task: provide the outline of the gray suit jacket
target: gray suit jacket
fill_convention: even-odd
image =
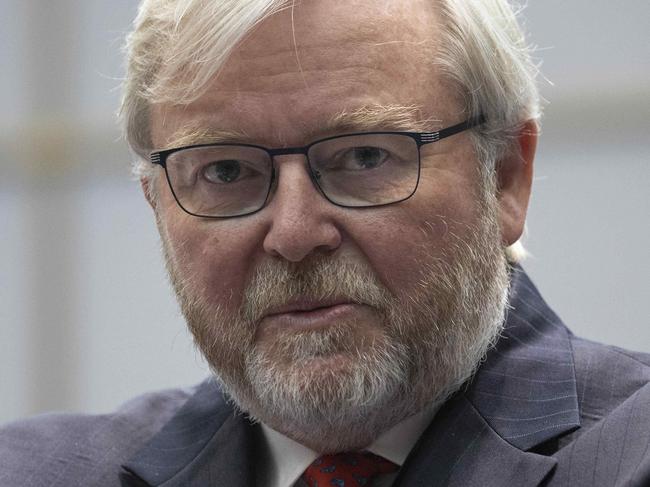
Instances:
[[[400,471],[395,485],[402,487],[427,486],[641,486],[650,487],[650,356],[594,343],[573,336],[544,302],[522,269],[515,268],[506,330],[471,382],[445,404],[420,439]],[[0,487],[85,487],[98,486],[233,487],[254,485],[257,426],[235,413],[214,381],[208,380],[193,389],[167,391],[139,397],[109,415],[91,416],[69,415],[46,415],[10,424],[0,429]]]

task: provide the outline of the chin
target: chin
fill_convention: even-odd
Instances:
[[[409,363],[407,349],[386,339],[375,339],[370,342],[348,340],[346,347],[336,347],[336,340],[316,339],[312,335],[310,339],[303,338],[310,346],[297,346],[295,337],[288,342],[280,340],[285,346],[263,347],[259,345],[247,356],[245,380],[222,379],[227,391],[239,408],[252,418],[319,452],[328,452],[364,448],[381,433],[414,412],[412,401],[407,400],[404,385],[409,383]]]

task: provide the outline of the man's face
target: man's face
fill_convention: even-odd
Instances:
[[[420,183],[415,196],[399,204],[367,209],[345,209],[329,203],[312,184],[302,154],[276,157],[277,184],[265,209],[249,216],[222,220],[201,219],[184,213],[175,202],[164,178],[158,178],[156,212],[172,279],[188,322],[208,361],[240,407],[285,434],[322,451],[362,446],[399,420],[440,399],[468,375],[500,328],[507,279],[493,202],[482,190],[479,167],[467,132],[423,147]],[[264,21],[237,47],[208,90],[199,100],[185,107],[153,107],[152,135],[155,148],[179,144],[179,135],[193,128],[220,138],[223,132],[246,134],[247,141],[273,148],[307,145],[312,139],[340,133],[425,126],[432,130],[464,121],[459,102],[432,65],[439,30],[435,13],[427,1],[340,1],[305,1]],[[183,138],[183,143],[209,141]]]

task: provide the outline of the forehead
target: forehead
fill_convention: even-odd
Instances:
[[[367,106],[397,106],[422,107],[418,112],[422,118],[451,118],[450,110],[454,106],[435,70],[434,60],[439,29],[435,13],[430,1],[410,0],[375,1],[367,0],[303,0],[261,22],[235,49],[201,97],[186,107],[155,106],[152,112],[152,135],[156,146],[173,145],[172,137],[180,128],[189,126],[244,133],[253,139],[275,145],[304,143],[306,137],[318,133],[342,112],[353,112]]]

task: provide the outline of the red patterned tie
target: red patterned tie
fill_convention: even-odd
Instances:
[[[331,455],[322,455],[307,468],[302,477],[309,487],[350,487],[371,486],[371,482],[377,475],[395,472],[399,468],[395,464],[383,458],[368,452],[361,453],[357,452],[350,452]]]

